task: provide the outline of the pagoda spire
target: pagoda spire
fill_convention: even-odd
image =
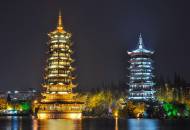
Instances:
[[[63,29],[62,18],[61,11],[59,11],[58,21],[57,30],[59,31],[63,31]]]
[[[138,48],[141,49],[144,47],[143,40],[141,33],[139,35]]]

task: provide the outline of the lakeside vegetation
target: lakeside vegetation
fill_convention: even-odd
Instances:
[[[157,101],[136,102],[128,100],[128,92],[126,87],[119,87],[115,86],[107,87],[103,87],[100,89],[93,90],[86,92],[79,92],[78,98],[81,98],[85,102],[83,112],[83,116],[87,117],[91,117],[114,118],[116,117],[121,118],[160,118],[164,119],[169,118],[169,119],[184,118],[190,118],[190,95],[186,95],[186,89],[185,84],[183,80],[179,80],[180,78],[176,76],[176,79],[174,83],[168,82],[164,82],[160,80],[157,81],[156,94]],[[35,104],[33,104],[34,100],[27,101],[15,100],[11,100],[9,96],[8,99],[0,98],[0,112],[2,113],[6,111],[4,110],[15,111],[15,110],[19,113],[28,113],[32,114],[32,109]]]

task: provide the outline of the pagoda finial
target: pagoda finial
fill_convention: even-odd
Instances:
[[[143,43],[143,39],[141,33],[139,35],[138,48],[141,49],[144,47]]]
[[[61,11],[59,10],[58,23],[57,28],[59,31],[63,31],[63,29],[62,18]]]

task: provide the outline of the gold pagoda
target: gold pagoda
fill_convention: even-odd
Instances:
[[[41,94],[41,98],[38,104],[38,107],[37,116],[39,119],[50,118],[67,118],[80,119],[82,116],[82,112],[83,102],[78,99],[76,94],[72,93],[72,89],[76,87],[72,82],[74,78],[72,74],[74,70],[74,69],[71,65],[74,60],[71,57],[71,56],[73,52],[71,49],[72,44],[71,39],[71,34],[65,31],[62,24],[62,19],[61,12],[59,12],[58,24],[56,30],[52,32],[51,32],[47,35],[51,38],[50,39],[48,43],[48,56],[46,67],[45,69],[44,84],[42,85],[44,89],[42,93]]]

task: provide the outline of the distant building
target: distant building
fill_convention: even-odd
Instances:
[[[190,100],[190,85],[189,87],[185,87],[184,94],[185,101],[186,100]]]
[[[5,98],[3,99],[7,98],[7,96],[6,92],[0,92],[0,98]]]
[[[22,101],[26,101],[29,100],[27,101],[35,99],[37,97],[38,93],[36,90],[32,90],[20,91],[16,90],[14,91],[9,91],[5,94],[8,96],[9,95],[10,100],[13,101],[20,101],[18,100]]]
[[[18,90],[8,91],[4,91],[0,92],[0,97],[1,99],[5,99],[11,101],[29,101],[33,100],[37,98],[39,94],[39,91],[38,91],[34,89],[30,89],[26,90]]]
[[[153,82],[153,78],[154,76],[152,71],[153,71],[152,61],[151,56],[152,56],[154,52],[149,50],[145,49],[143,42],[143,40],[141,35],[140,33],[139,38],[137,49],[136,49],[132,51],[128,51],[128,55],[130,56],[129,64],[130,62],[129,71],[130,72],[129,79],[129,95],[128,99],[131,100],[154,100],[155,98],[154,94],[155,92],[154,87],[155,83]]]

